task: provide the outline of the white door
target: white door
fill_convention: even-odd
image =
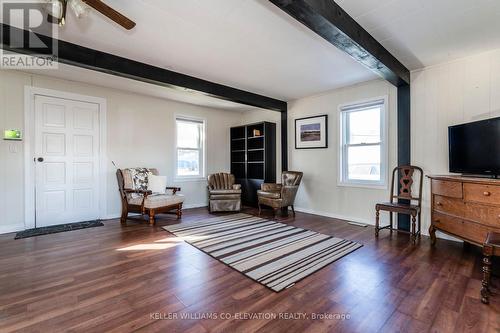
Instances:
[[[34,161],[35,165],[36,227],[93,220],[99,217],[99,131],[99,104],[45,96],[35,95],[35,148]]]

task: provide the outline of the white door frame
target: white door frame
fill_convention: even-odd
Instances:
[[[106,99],[102,98],[60,91],[29,86],[25,86],[24,93],[25,103],[24,118],[25,122],[24,127],[24,165],[25,187],[25,229],[34,228],[36,216],[35,209],[36,205],[35,200],[35,166],[34,162],[35,132],[35,104],[34,106],[35,95],[47,96],[97,104],[99,105],[99,123],[100,127],[99,158],[99,218],[105,218],[107,210],[107,195],[106,191],[107,177],[107,169],[106,164],[107,158],[106,145]]]

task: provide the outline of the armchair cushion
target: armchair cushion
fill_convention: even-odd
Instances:
[[[165,194],[167,185],[167,177],[165,176],[158,176],[150,173],[148,176],[148,182],[147,186],[149,190],[153,193],[160,194]]]
[[[131,168],[123,169],[122,172],[124,184],[124,189],[128,189],[146,191],[148,190],[148,176],[151,174],[158,175],[158,171],[156,169],[140,168]],[[134,198],[143,197],[139,194],[135,193],[130,193],[129,196]]]
[[[241,194],[220,194],[216,195],[211,195],[210,198],[211,201],[218,200],[240,200],[241,198]]]
[[[262,191],[275,192],[280,192],[281,190],[282,185],[280,184],[268,183],[265,183],[261,184],[261,189]]]
[[[171,195],[165,194],[159,195],[151,195],[147,196],[144,200],[144,208],[151,209],[169,206],[184,202],[184,195],[180,194]],[[142,205],[143,197],[139,197],[135,198],[129,198],[127,203],[134,205]]]
[[[212,189],[214,190],[209,190],[210,195],[227,194],[241,194],[241,189]]]
[[[281,192],[271,191],[258,190],[257,193],[259,197],[275,199],[280,199],[281,197]]]

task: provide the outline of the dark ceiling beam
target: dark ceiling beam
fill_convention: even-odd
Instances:
[[[338,5],[332,0],[268,0],[300,22],[335,46],[349,55],[357,61],[394,85],[398,87],[402,85],[410,83],[410,71],[402,64]]]
[[[26,54],[53,54],[50,46],[57,45],[57,56],[58,62],[126,78],[171,88],[201,93],[205,95],[237,103],[280,112],[287,112],[287,103],[283,101],[194,77],[107,53],[81,46],[61,40],[55,40],[47,36],[7,25],[2,23],[0,40],[2,48],[9,51]],[[49,48],[45,49],[34,49],[29,47],[28,43],[30,34],[34,34]],[[11,45],[19,46],[20,42],[24,47],[11,47]],[[11,40],[11,36],[17,39],[17,41]]]

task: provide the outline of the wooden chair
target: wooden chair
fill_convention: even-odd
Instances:
[[[491,292],[490,288],[491,282],[491,256],[500,256],[500,233],[494,232],[489,232],[485,241],[483,245],[483,276],[481,294],[481,299],[482,303],[487,304],[489,303],[489,295]]]
[[[390,202],[376,204],[376,215],[375,236],[378,237],[380,229],[388,229],[393,230],[393,213],[406,214],[411,216],[411,238],[414,244],[416,242],[417,236],[420,237],[421,231],[421,207],[422,197],[423,171],[420,167],[409,165],[395,167],[392,174],[391,187]],[[382,227],[380,227],[379,218],[380,210],[390,212],[390,225]],[[419,172],[419,188],[418,195],[414,196],[412,192],[412,186],[414,182],[415,171]],[[396,177],[396,173],[399,173],[399,191],[395,195],[394,186]],[[416,230],[416,225],[417,215],[418,217],[418,230]],[[408,201],[406,202],[399,202],[400,199]]]
[[[182,205],[184,200],[184,196],[177,193],[182,189],[178,187],[167,187],[166,190],[170,190],[172,194],[152,195],[152,191],[142,190],[138,190],[132,189],[132,179],[130,175],[129,169],[117,169],[116,173],[120,195],[122,206],[122,212],[120,220],[122,224],[125,224],[127,219],[130,219],[127,213],[137,213],[141,214],[141,217],[146,214],[149,216],[149,221],[150,225],[155,225],[155,216],[160,213],[167,214],[175,214],[178,220],[182,217]],[[158,176],[158,171],[155,169],[148,169],[153,174]],[[136,198],[132,194],[137,194]]]

